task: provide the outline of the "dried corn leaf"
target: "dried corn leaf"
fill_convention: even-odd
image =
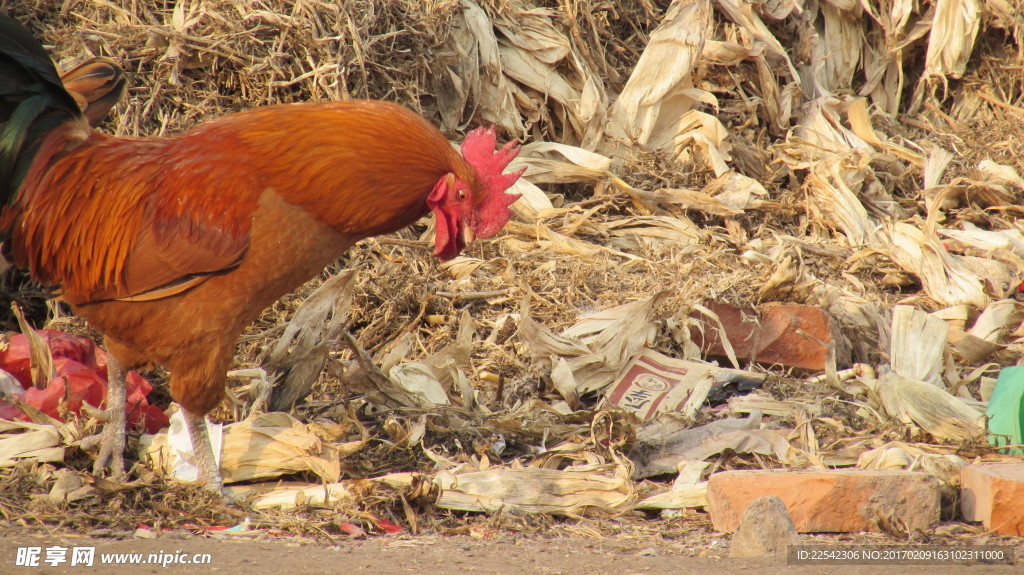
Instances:
[[[529,317],[529,298],[524,298],[521,306],[519,332],[528,347],[535,362],[545,362],[549,373],[557,367],[560,361],[564,361],[576,386],[575,396],[567,396],[566,400],[602,389],[613,382],[623,366],[646,345],[656,332],[653,325],[656,309],[669,293],[664,290],[648,298],[617,307],[612,311],[586,319],[567,331],[568,335],[558,335]],[[569,382],[563,367],[558,373],[561,382]]]
[[[1010,330],[1019,326],[1024,318],[1024,306],[1016,300],[1008,299],[993,302],[987,306],[968,331],[971,335],[992,343],[1000,343],[1006,333]]]
[[[737,43],[708,38],[705,39],[704,48],[701,54],[701,60],[713,64],[725,66],[734,66],[751,57],[753,53],[752,49]]]
[[[469,277],[488,262],[481,259],[461,255],[448,261],[439,263],[438,267],[448,272],[454,279],[461,279]]]
[[[570,516],[615,512],[623,509],[633,498],[634,488],[623,468],[615,465],[606,465],[587,471],[526,468],[494,468],[484,471],[464,473],[441,472],[433,478],[442,492],[435,504],[437,508],[479,512],[546,513]]]
[[[409,398],[415,398],[408,407],[415,407],[428,408],[451,404],[447,393],[430,367],[421,363],[402,363],[391,368],[388,373],[389,379],[407,393]]]
[[[603,225],[604,230],[617,238],[639,238],[646,244],[653,247],[666,244],[677,246],[691,246],[699,244],[706,236],[705,232],[690,221],[686,219],[664,216],[633,216],[610,221]],[[620,247],[621,243],[612,242],[613,247]]]
[[[951,327],[949,334],[949,344],[955,357],[962,362],[969,364],[973,364],[984,361],[994,353],[1003,348],[1002,345],[984,340],[956,328]]]
[[[459,53],[459,68],[455,76],[465,88],[465,93],[473,95],[481,116],[486,121],[497,125],[517,136],[524,136],[527,131],[517,105],[517,89],[505,75],[501,60],[499,44],[493,25],[487,13],[477,4],[469,0],[459,0],[462,7],[462,18],[455,23],[452,34],[455,46]]]
[[[633,477],[637,479],[674,472],[682,460],[702,460],[730,449],[737,453],[755,453],[777,457],[784,462],[789,458],[789,443],[784,435],[776,431],[760,428],[762,416],[761,412],[753,411],[746,419],[727,419],[717,420],[698,427],[691,427],[687,420],[663,414],[638,430],[636,444],[629,456],[636,466]]]
[[[1010,257],[1001,257],[997,259],[967,255],[960,256],[961,264],[980,280],[986,293],[998,296],[1002,296],[1009,293],[1020,284],[1021,275],[1024,271],[1024,261],[1011,254],[1004,254]],[[1002,255],[997,253],[995,257]]]
[[[893,372],[887,372],[877,379],[865,378],[861,380],[871,388],[886,413],[904,423],[916,425],[939,440],[965,441],[976,437],[984,431],[984,415],[968,406],[960,399],[951,395],[942,388],[919,380],[907,379]]]
[[[949,341],[953,351],[962,361],[972,365],[984,361],[995,352],[1004,348],[1004,336],[1011,330],[1019,325],[1024,317],[1024,312],[1020,303],[1014,300],[1000,300],[990,304],[975,321],[969,331],[964,331],[964,321],[957,326],[950,326]]]
[[[822,214],[830,227],[835,227],[843,232],[851,246],[863,246],[871,243],[877,223],[869,214],[844,176],[856,176],[858,172],[840,169],[841,157],[824,162],[813,167],[804,182],[815,208]]]
[[[509,77],[535,90],[545,98],[549,98],[563,106],[567,109],[572,110],[583,94],[577,90],[558,72],[556,67],[540,60],[533,53],[499,42],[499,52],[504,73]]]
[[[636,194],[645,201],[661,205],[676,205],[688,210],[694,210],[716,216],[729,217],[741,214],[748,204],[748,200],[751,189],[743,189],[742,183],[737,187],[724,182],[720,184],[715,184],[729,175],[718,179],[701,192],[685,189],[659,189],[652,192],[643,192],[633,189],[631,193]],[[720,197],[711,197],[716,192],[721,192]],[[737,203],[745,207],[736,207]],[[738,183],[735,179],[731,183]]]
[[[780,417],[794,420],[798,414],[805,414],[814,417],[820,415],[823,407],[819,404],[797,400],[778,400],[755,392],[745,395],[740,395],[729,398],[727,405],[729,412],[738,415],[754,413],[761,413],[766,416]]]
[[[26,460],[42,463],[49,462],[59,462],[64,460],[64,448],[61,443],[61,436],[56,426],[52,425],[16,421],[0,420],[0,467],[9,467]]]
[[[707,481],[699,484],[674,486],[671,490],[648,497],[636,503],[634,507],[638,509],[648,510],[671,509],[679,509],[705,507],[707,503]]]
[[[824,90],[831,92],[849,88],[859,67],[864,41],[863,32],[862,11],[858,3],[847,7],[838,7],[826,1],[819,5],[823,24],[823,31],[815,44],[816,52],[814,58],[816,62],[822,62],[823,67],[816,75],[816,79]]]
[[[707,481],[700,480],[711,463],[701,460],[683,460],[677,466],[678,474],[669,491],[648,497],[640,501],[634,506],[638,509],[677,509],[703,507],[707,505]]]
[[[705,39],[710,32],[711,8],[709,0],[676,0],[671,4],[661,24],[652,32],[648,43],[611,111],[609,133],[614,137],[623,138],[654,147],[666,147],[681,132],[672,128],[682,114],[690,109],[696,100],[685,92],[693,87],[692,72],[703,49]]]
[[[37,333],[26,320],[20,306],[15,302],[11,302],[11,308],[17,319],[21,332],[25,337],[29,347],[30,359],[30,371],[33,386],[37,389],[45,389],[50,380],[56,377],[57,373],[49,346],[44,338]]]
[[[673,152],[680,163],[687,164],[694,160],[698,159],[711,168],[717,177],[731,171],[727,163],[730,159],[728,142],[728,131],[717,117],[697,110],[690,110],[673,118],[679,118],[664,130],[656,133],[662,135],[664,139],[661,143],[652,141],[656,146]],[[690,150],[696,150],[700,154],[695,156]]]
[[[728,209],[739,211],[758,208],[764,203],[759,198],[768,197],[768,192],[759,181],[732,170],[718,176],[703,190],[705,194],[714,195],[713,200],[723,205]],[[738,214],[717,213],[709,209],[696,207],[713,214],[722,216]]]
[[[552,65],[559,63],[570,54],[570,44],[568,38],[554,27],[551,20],[558,14],[554,10],[543,8],[537,8],[525,9],[521,7],[507,18],[500,18],[495,21],[495,26],[511,44],[531,54],[541,62]]]
[[[945,459],[957,470],[957,484],[959,477],[959,469],[967,465],[967,461],[961,457],[951,454],[939,453],[901,442],[890,442],[882,446],[867,451],[860,455],[857,466],[863,469],[902,469],[910,471],[929,470],[922,467],[936,467],[933,465],[924,463],[925,460],[934,459]],[[953,478],[948,476],[941,479],[948,480]]]
[[[229,486],[228,490],[236,497],[247,498],[254,496],[252,503],[253,509],[270,509],[275,508],[283,510],[312,507],[321,508],[332,508],[341,503],[355,505],[375,490],[397,490],[404,493],[411,493],[417,491],[418,475],[411,473],[395,473],[370,479],[347,480],[342,482],[319,484],[288,482],[280,482]]]
[[[967,221],[962,221],[963,230],[949,229],[938,229],[939,234],[953,240],[964,248],[968,247],[985,255],[1005,259],[1009,254],[1017,257],[1011,261],[1024,263],[1024,236],[1019,229],[989,230],[984,230]]]
[[[926,232],[905,223],[900,222],[893,225],[887,230],[891,244],[887,252],[896,263],[919,278],[927,295],[939,303],[946,306],[966,304],[982,309],[988,304],[989,298],[984,291],[982,281],[961,259],[949,253],[942,245],[935,234]]]
[[[855,150],[864,153],[870,153],[874,150],[871,145],[842,123],[842,117],[846,107],[844,100],[829,95],[811,101],[806,104],[791,137],[786,142],[799,144],[799,154],[792,154],[804,162],[793,164],[796,166],[807,166],[809,162],[814,162],[828,159],[834,154],[843,154]],[[873,130],[868,137],[875,137]]]
[[[893,371],[905,378],[923,381],[942,387],[942,372],[945,360],[948,325],[944,321],[935,316],[906,305],[899,305],[894,307],[892,315],[890,350],[890,360]]]
[[[97,489],[94,485],[85,483],[81,474],[67,468],[56,470],[53,486],[48,495],[49,502],[56,506],[63,506],[75,501],[79,501],[97,495]]]
[[[262,366],[275,383],[269,405],[271,411],[290,409],[309,393],[323,369],[329,353],[336,345],[346,322],[351,305],[356,276],[356,270],[345,270],[328,279],[307,298],[287,325],[283,334],[274,346]]]
[[[981,0],[935,0],[931,31],[928,40],[925,68],[925,77],[936,76],[959,78],[963,76],[974,47],[974,43],[983,14],[983,6]]]
[[[533,142],[523,147],[515,165],[525,164],[527,168],[524,178],[533,183],[571,183],[600,181],[610,176],[609,170],[613,161],[606,156],[577,147],[553,142]],[[558,154],[562,159],[554,158],[553,154]]]
[[[990,160],[983,160],[978,165],[978,169],[996,182],[1006,184],[1020,189],[1024,189],[1024,179],[1019,175],[1014,167],[996,163]]]
[[[792,79],[796,81],[800,81],[800,76],[785,49],[779,41],[770,31],[758,15],[753,12],[754,4],[745,0],[718,0],[717,5],[734,22],[758,42],[762,44],[767,50],[773,60],[784,63]]]
[[[520,198],[515,202],[511,206],[514,212],[519,218],[528,222],[533,222],[545,211],[553,209],[553,203],[546,193],[526,178],[520,178],[508,191],[508,193],[519,194]]]
[[[312,472],[328,482],[337,481],[340,475],[340,462],[337,450],[334,446],[325,443],[304,424],[284,412],[272,412],[254,416],[244,421],[225,426],[223,430],[223,444],[220,453],[220,470],[225,483],[232,483],[277,477],[288,474],[303,472]],[[170,474],[177,465],[176,458],[168,442],[168,434],[166,430],[154,436],[146,436],[140,445],[140,457],[151,461],[154,467]]]
[[[917,167],[925,166],[926,158],[919,153],[911,150],[904,146],[888,141],[873,128],[868,108],[868,100],[862,97],[857,98],[850,98],[845,100],[845,113],[851,129],[856,135],[874,147],[877,151],[895,156]]]
[[[968,461],[955,454],[933,452],[901,442],[891,442],[861,454],[856,466],[863,469],[894,469],[910,471],[922,471],[934,475],[939,481],[944,500],[955,500],[959,495],[961,470],[968,465]]]
[[[924,190],[927,197],[934,197],[935,193],[930,190],[938,187],[942,177],[954,157],[952,153],[940,147],[934,147],[928,155],[924,166],[923,175]],[[929,205],[929,213],[933,210]]]

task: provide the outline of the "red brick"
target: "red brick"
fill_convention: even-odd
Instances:
[[[739,525],[741,515],[750,503],[759,498],[770,495],[777,496],[784,502],[798,532],[838,532],[879,531],[878,522],[880,518],[898,521],[910,529],[930,529],[938,522],[940,507],[939,481],[933,476],[926,473],[896,471],[842,470],[814,471],[772,471],[753,470],[723,472],[710,475],[707,495],[709,511],[715,530],[731,532]]]
[[[797,304],[767,304],[755,310],[735,308],[726,304],[710,302],[704,304],[719,317],[737,358],[750,360],[765,364],[774,364],[816,370],[824,369],[826,357],[832,337],[830,320],[824,312],[816,307]],[[694,316],[703,323],[703,333],[695,327],[691,331],[691,337],[708,355],[722,357],[726,356],[718,324],[702,315]]]
[[[1005,463],[981,463],[969,465],[961,470],[961,508],[966,521],[981,521],[985,527],[1001,534],[1024,536],[1024,462],[1009,462]]]

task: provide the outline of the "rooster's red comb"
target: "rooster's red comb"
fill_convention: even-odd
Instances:
[[[479,219],[476,231],[477,237],[484,238],[492,237],[505,225],[511,214],[509,206],[521,196],[505,192],[518,180],[526,168],[509,173],[503,173],[508,164],[518,155],[520,146],[517,141],[510,142],[495,153],[497,138],[494,128],[477,128],[467,134],[461,147],[462,156],[476,171],[483,188],[483,193],[476,208]]]

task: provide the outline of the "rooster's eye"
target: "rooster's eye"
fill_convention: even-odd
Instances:
[[[463,201],[467,199],[467,192],[464,190],[460,190],[456,191],[456,197],[459,201]]]

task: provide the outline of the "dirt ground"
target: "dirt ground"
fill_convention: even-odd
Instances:
[[[914,574],[940,573],[976,575],[1019,572],[1019,565],[852,565],[818,564],[788,565],[785,559],[728,559],[728,536],[696,537],[672,540],[650,537],[589,537],[581,535],[549,537],[501,532],[484,539],[463,535],[398,535],[339,541],[332,545],[294,538],[270,539],[263,533],[258,540],[242,536],[197,536],[178,529],[155,538],[88,537],[76,534],[25,534],[9,530],[0,531],[0,574],[38,573],[51,575],[78,573],[104,574],[196,573],[194,565],[149,563],[128,565],[106,554],[137,554],[141,562],[178,559],[204,561],[201,572],[255,575],[276,575],[286,568],[313,575],[352,572],[383,574],[472,572],[478,574],[503,574],[512,571],[543,574],[637,574],[718,573],[873,574],[878,572]],[[70,561],[54,566],[45,563],[47,547],[94,547],[93,566],[69,565]],[[39,567],[18,565],[18,548],[41,547]],[[1016,555],[1024,550],[1017,544]]]

